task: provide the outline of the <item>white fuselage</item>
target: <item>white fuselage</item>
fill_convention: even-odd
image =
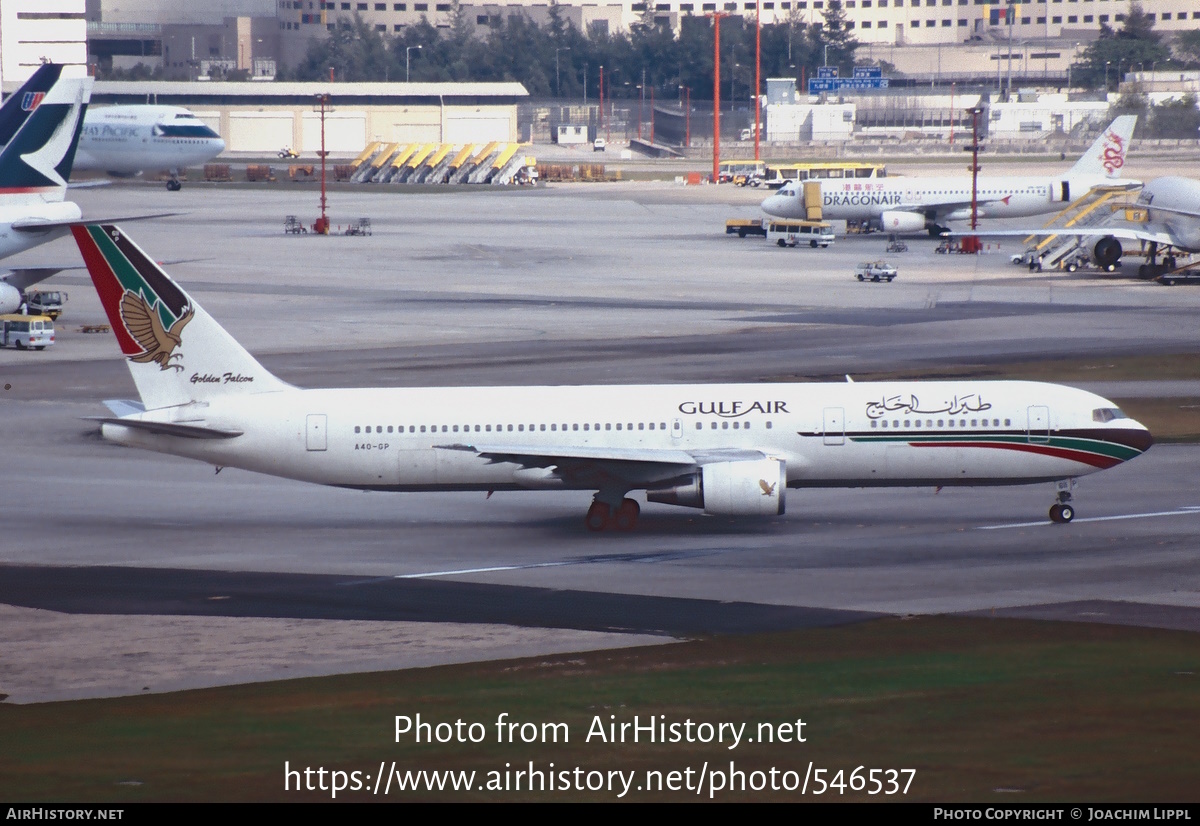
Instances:
[[[104,437],[120,443],[287,478],[344,487],[397,490],[598,489],[596,477],[585,472],[589,457],[638,465],[647,484],[628,484],[629,489],[662,487],[673,477],[653,460],[688,454],[699,464],[764,456],[785,462],[788,487],[1012,484],[1072,478],[1120,463],[1149,447],[1152,439],[1142,426],[1128,418],[1106,418],[1095,411],[1116,409],[1112,403],[1082,390],[1039,382],[941,382],[297,390],[237,395],[139,414],[136,418],[243,433],[233,438],[193,439],[104,423]],[[548,455],[543,467],[504,459],[504,455]],[[237,382],[237,375],[203,375],[192,381]]]
[[[207,162],[224,150],[225,144],[218,134],[187,110],[179,107],[148,105],[131,105],[93,108],[86,112],[74,169],[100,171],[121,176],[135,175],[144,171],[176,170]]]
[[[1139,194],[1138,203],[1152,208],[1150,225],[1169,234],[1174,241],[1173,246],[1181,250],[1192,252],[1200,251],[1200,181],[1176,176],[1168,176],[1149,181]]]
[[[971,214],[972,178],[959,176],[938,178],[831,179],[819,181],[822,219],[862,221],[879,221],[886,212],[914,213],[932,222],[969,219]],[[1057,211],[1095,186],[1113,182],[1104,176],[1043,177],[980,177],[976,185],[977,213],[980,218],[1005,218],[1031,216]],[[763,210],[772,216],[801,219],[807,215],[803,184],[790,182],[762,203]]]

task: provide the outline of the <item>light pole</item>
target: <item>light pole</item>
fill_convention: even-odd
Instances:
[[[1109,86],[1108,71],[1111,61],[1105,61],[1105,87],[1106,95],[1109,90]]]
[[[828,52],[829,44],[824,44],[824,50],[823,67],[828,67]]]
[[[420,45],[406,47],[406,82],[410,82],[410,54],[413,49],[421,50],[424,46],[419,44]]]
[[[567,51],[571,50],[570,47],[560,47],[555,49],[556,75],[556,96],[561,97],[560,75],[559,70],[559,53],[562,51]]]

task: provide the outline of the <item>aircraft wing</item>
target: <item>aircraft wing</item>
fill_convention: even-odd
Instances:
[[[34,267],[13,269],[9,274],[0,277],[0,281],[22,291],[48,278],[65,269],[78,268],[74,267],[61,266],[59,267]]]
[[[765,458],[766,454],[756,450],[735,449],[695,452],[666,449],[593,447],[532,447],[528,445],[454,444],[438,447],[473,452],[496,463],[511,462],[532,469],[546,469],[547,475],[575,481],[588,480],[599,486],[612,479],[641,484],[672,479],[708,463],[741,460],[755,460]]]
[[[53,229],[66,229],[74,225],[103,223],[108,224],[175,216],[181,214],[177,212],[167,212],[163,213],[147,214],[118,217],[107,217],[85,216],[83,218],[55,220],[29,219],[12,221],[12,228],[17,231],[33,233]]]

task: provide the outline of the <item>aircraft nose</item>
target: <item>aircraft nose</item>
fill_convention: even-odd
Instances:
[[[1125,445],[1141,452],[1145,452],[1155,443],[1152,435],[1148,429],[1138,423],[1138,427],[1128,429],[1123,431],[1118,438],[1119,442]]]
[[[765,213],[772,215],[779,216],[780,203],[785,199],[778,195],[771,195],[762,201],[761,207]]]

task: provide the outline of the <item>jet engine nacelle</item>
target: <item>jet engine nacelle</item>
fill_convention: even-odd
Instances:
[[[770,516],[781,515],[785,512],[786,462],[776,459],[765,459],[711,463],[705,465],[687,480],[673,487],[646,491],[648,501],[700,508],[709,514],[740,516]]]
[[[6,283],[0,283],[0,313],[13,313],[19,310],[22,301],[21,292],[11,285]]]
[[[886,232],[920,232],[926,229],[926,219],[923,214],[901,211],[885,211],[881,215],[880,219],[882,230]]]
[[[1111,236],[1105,236],[1096,242],[1093,251],[1093,259],[1098,266],[1107,270],[1116,266],[1122,256],[1123,250],[1119,240]]]

